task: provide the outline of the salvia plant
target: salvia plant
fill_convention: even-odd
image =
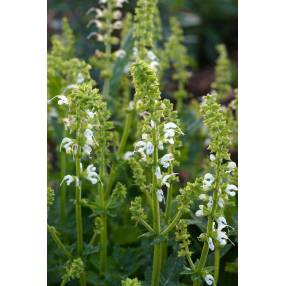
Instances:
[[[99,0],[98,5],[89,9],[86,16],[90,33],[87,37],[94,46],[94,54],[86,61],[78,57],[75,47],[75,36],[65,17],[62,22],[62,34],[52,36],[48,59],[48,170],[49,176],[47,192],[49,265],[49,285],[120,285],[124,286],[195,285],[220,285],[221,274],[230,264],[222,265],[222,259],[237,243],[236,205],[238,172],[236,163],[232,156],[237,146],[237,90],[232,87],[230,72],[230,61],[223,45],[218,46],[218,58],[215,70],[215,80],[208,95],[198,99],[193,97],[186,86],[190,76],[190,58],[184,43],[183,31],[178,20],[172,17],[170,21],[170,34],[165,38],[162,32],[162,25],[157,0],[138,0],[133,14],[123,12],[123,6],[129,4],[124,0]],[[182,164],[189,160],[186,152],[199,137],[204,147],[199,168],[190,166],[192,176],[184,176]],[[176,90],[170,91],[173,102],[163,96],[165,86],[164,79],[169,73],[176,84]],[[186,101],[191,98],[192,102],[188,107]],[[184,108],[190,109],[192,113],[185,113]],[[186,121],[187,114],[193,116]],[[235,264],[235,256],[230,263]]]

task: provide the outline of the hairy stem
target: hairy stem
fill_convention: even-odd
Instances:
[[[215,259],[215,263],[214,268],[215,268],[214,273],[214,279],[217,285],[217,283],[219,278],[220,262],[220,249],[218,244],[216,243],[214,255]]]
[[[64,226],[66,221],[66,188],[65,184],[62,184],[60,187],[60,221],[62,226]],[[60,152],[60,168],[61,178],[63,178],[65,176],[66,172],[66,158],[64,152]]]
[[[56,244],[59,248],[60,249],[61,249],[66,256],[70,258],[71,256],[71,254],[66,248],[57,234],[56,229],[53,227],[49,225],[46,227],[48,228],[48,232],[49,232],[52,238]]]
[[[156,135],[156,127],[154,127],[153,130],[153,135],[154,149],[153,156],[152,177],[152,187],[153,209],[153,228],[156,234],[156,235],[160,235],[160,212],[159,203],[157,197],[157,179],[155,173],[156,168],[158,163],[158,149]],[[162,243],[159,243],[154,245],[153,259],[152,280],[151,285],[154,286],[159,286],[161,268],[162,248]]]
[[[82,213],[81,196],[81,192],[80,173],[81,173],[80,166],[80,151],[77,152],[75,162],[76,160],[76,175],[79,181],[77,182],[76,183],[75,206],[76,223],[77,243],[76,242],[77,248],[77,255],[81,258],[82,258],[83,250],[83,232]],[[85,286],[86,285],[86,281],[85,272],[83,272],[80,276],[80,284],[81,286]]]

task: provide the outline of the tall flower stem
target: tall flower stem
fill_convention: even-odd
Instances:
[[[152,178],[152,182],[153,212],[153,228],[157,236],[160,235],[160,210],[156,192],[157,192],[157,180],[155,174],[156,169],[158,162],[158,149],[156,135],[156,127],[154,127],[153,130],[153,140],[154,146],[153,159]],[[152,280],[151,285],[154,286],[159,286],[161,268],[162,252],[162,243],[158,243],[154,245],[153,258]]]
[[[219,189],[220,178],[220,174],[221,160],[217,154],[218,165],[217,166],[216,178],[214,188],[214,194],[213,203],[210,215],[208,217],[207,230],[206,237],[210,237],[212,230],[213,223],[214,219],[214,215],[216,211],[219,195],[218,189]],[[200,273],[204,267],[206,262],[209,249],[207,238],[204,242],[204,243],[200,258],[197,268],[197,272]]]
[[[75,204],[76,227],[77,239],[77,244],[76,242],[77,248],[77,255],[81,258],[82,258],[83,252],[83,230],[82,215],[81,194],[81,190],[80,175],[81,171],[80,166],[80,159],[81,153],[80,155],[80,150],[78,150],[75,160],[76,166],[76,177],[77,177],[79,181],[77,182],[76,183]],[[86,281],[85,272],[83,272],[80,276],[80,286],[84,286],[86,285]]]
[[[60,187],[60,221],[62,226],[64,226],[66,221],[66,189],[65,184],[62,184]],[[63,178],[65,176],[66,172],[66,158],[64,152],[60,152],[60,166],[61,178]]]
[[[220,262],[220,249],[218,243],[216,243],[215,248],[214,256],[215,258],[215,262],[214,269],[215,267],[214,274],[214,279],[217,284],[219,278]]]
[[[173,191],[172,184],[170,184],[170,186],[167,192],[166,206],[165,217],[166,224],[168,224],[170,219],[172,205],[173,195]],[[164,242],[163,246],[162,247],[162,264],[163,266],[165,262],[167,257],[168,247],[168,242]],[[170,174],[173,173],[173,166],[171,165],[168,170],[169,175]],[[173,148],[171,148],[171,153],[173,152]]]

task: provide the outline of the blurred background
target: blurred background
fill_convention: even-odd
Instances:
[[[193,75],[189,82],[189,88],[193,95],[198,96],[204,95],[209,91],[211,82],[214,80],[214,66],[217,53],[215,48],[217,44],[222,43],[226,45],[232,66],[232,86],[237,87],[237,38],[238,40],[237,15],[238,5],[237,0],[175,0],[159,1],[159,8],[161,13],[163,32],[167,36],[169,32],[168,22],[171,16],[175,16],[180,22],[183,28],[185,37],[185,44],[189,53],[195,60]],[[89,8],[97,4],[97,1],[83,0],[48,0],[48,43],[50,46],[50,35],[61,32],[61,20],[65,15],[69,20],[76,37],[76,52],[78,57],[87,59],[94,53],[94,43],[85,39],[90,32],[86,27],[89,20],[86,13]],[[136,5],[136,1],[130,1],[124,5],[124,11],[133,13]]]

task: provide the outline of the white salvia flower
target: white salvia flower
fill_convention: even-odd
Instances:
[[[64,148],[65,148],[67,154],[70,154],[72,150],[72,147],[71,147],[73,143],[73,140],[69,138],[66,137],[64,138],[63,139],[60,146],[60,152],[61,150],[62,145],[63,147]]]
[[[152,130],[155,126],[155,123],[152,119],[150,122],[151,129],[152,127]]]
[[[236,195],[235,191],[239,190],[238,189],[235,185],[231,184],[229,186],[228,184],[225,190],[226,193],[232,197]]]
[[[121,8],[122,8],[124,2],[127,2],[127,0],[117,0],[116,3],[116,7]]]
[[[199,199],[205,201],[203,200],[207,200],[207,195],[205,194],[200,194],[199,197]]]
[[[60,96],[56,96],[59,98],[58,103],[58,105],[67,105],[68,104],[68,100],[66,96],[62,95],[58,95]]]
[[[125,57],[126,56],[126,52],[122,49],[120,49],[115,52],[115,56],[118,58],[122,58],[121,59]]]
[[[169,123],[164,124],[164,131],[168,130],[169,129],[176,129],[177,127],[177,125],[176,124],[172,122],[167,122]]]
[[[124,154],[123,158],[124,160],[128,160],[132,157],[134,156],[134,152],[130,151],[128,151]]]
[[[155,175],[158,180],[162,179],[162,177],[161,170],[159,166],[157,166],[155,171]]]
[[[84,133],[84,135],[86,139],[87,144],[89,145],[93,145],[94,141],[93,140],[93,133],[90,129],[86,129]]]
[[[91,118],[91,119],[95,117],[93,116],[97,113],[95,112],[93,112],[89,110],[86,111],[86,112],[89,118]]]
[[[227,244],[227,241],[228,237],[225,232],[222,231],[218,229],[217,232],[217,238],[220,244],[221,245],[223,246]]]
[[[159,191],[158,189],[156,193],[157,199],[160,203],[161,202],[164,200],[165,202],[164,194],[162,190],[160,188]]]
[[[77,89],[78,87],[78,85],[76,84],[71,84],[67,86],[64,91],[71,89]]]
[[[212,184],[214,182],[214,178],[212,174],[208,173],[206,174],[205,175],[203,181],[203,187],[205,190],[209,189],[209,188]]]
[[[208,240],[209,249],[212,251],[213,251],[215,247],[214,246],[212,238],[209,237]]]
[[[83,146],[83,153],[89,156],[90,156],[90,155],[92,151],[92,147],[91,149],[90,145],[86,144]]]
[[[221,208],[225,207],[224,206],[224,200],[221,198],[219,198],[218,201],[218,206]]]
[[[122,25],[122,22],[120,21],[116,21],[115,23],[114,21],[113,28],[116,29],[121,29]]]
[[[63,179],[61,183],[61,186],[64,181],[65,181],[68,186],[74,181],[74,177],[70,175],[66,175]]]
[[[150,63],[150,67],[155,70],[156,70],[159,65],[159,62],[157,61],[153,61]]]
[[[198,217],[200,217],[204,215],[204,210],[203,212],[204,206],[203,205],[199,205],[199,210],[196,211],[195,215]]]
[[[168,179],[172,176],[176,175],[178,173],[173,173],[169,175],[165,175],[162,179],[162,185],[166,185],[169,189],[170,185],[168,182]]]
[[[122,12],[118,10],[117,10],[113,12],[113,17],[115,20],[119,20],[122,16]]]
[[[226,219],[222,216],[220,216],[217,220],[218,226],[218,230],[220,231],[224,229],[227,225]]]
[[[99,0],[99,4],[103,4],[107,3],[107,0]]]
[[[128,107],[129,112],[130,111],[134,109],[135,105],[134,101],[130,101]]]
[[[155,54],[154,55],[153,51],[149,50],[147,53],[147,57],[148,57],[150,61],[154,61],[158,59],[157,58]]]
[[[161,150],[165,149],[164,148],[163,143],[162,141],[159,141],[158,145],[158,149]]]
[[[146,145],[146,153],[147,155],[151,155],[153,153],[154,149],[154,144],[153,146],[152,142],[148,141]]]
[[[216,158],[214,154],[210,154],[210,155],[209,159],[210,157],[210,161],[215,161]]]
[[[232,170],[236,168],[236,163],[232,161],[228,163],[228,169]]]
[[[87,180],[89,180],[92,184],[96,184],[99,180],[100,182],[100,178],[99,176],[96,172],[96,166],[95,168],[93,164],[91,164],[87,167],[86,172],[87,170],[87,177],[86,175]]]
[[[212,275],[208,274],[204,277],[204,278],[207,285],[212,285],[214,281],[214,277]]]
[[[134,146],[136,151],[142,156],[142,160],[146,160],[146,156],[144,152],[146,148],[146,142],[142,141],[139,141],[135,143]]]
[[[213,199],[210,195],[209,198],[209,200],[207,204],[208,209],[212,209],[211,208],[213,204]]]
[[[169,153],[167,154],[165,154],[160,160],[161,165],[165,168],[167,168],[172,164],[170,164],[172,160],[173,162],[174,158],[173,154]]]
[[[104,11],[100,9],[97,8],[95,9],[96,13],[96,17],[98,18],[102,18],[104,15]],[[106,0],[105,1],[106,3]]]
[[[84,82],[84,77],[82,73],[79,73],[77,77],[77,82],[75,83],[80,84]]]

